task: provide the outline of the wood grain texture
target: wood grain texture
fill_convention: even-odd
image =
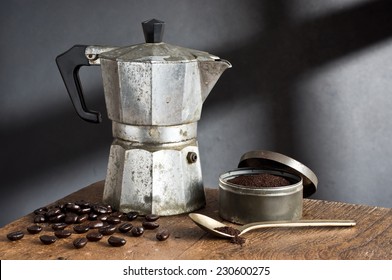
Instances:
[[[206,233],[196,226],[185,214],[159,218],[160,229],[165,228],[171,232],[170,238],[164,242],[157,241],[155,235],[157,230],[147,230],[143,236],[137,238],[130,235],[117,232],[115,235],[125,237],[127,241],[126,245],[122,247],[112,247],[107,242],[108,236],[97,242],[90,242],[83,249],[75,249],[72,244],[74,238],[86,235],[73,233],[69,238],[57,240],[53,245],[43,245],[39,240],[39,236],[43,234],[54,234],[49,226],[44,231],[36,235],[29,234],[26,229],[32,222],[34,214],[30,214],[15,221],[0,229],[0,259],[123,259],[254,259],[276,259],[280,260],[293,259],[392,259],[392,209],[323,201],[319,200],[305,199],[303,219],[354,219],[357,223],[356,227],[346,228],[280,228],[256,230],[245,234],[246,243],[242,246],[231,243],[227,240],[214,237]],[[54,203],[71,202],[83,199],[92,202],[100,202],[103,190],[103,182],[101,181],[80,190]],[[218,212],[217,189],[206,189],[207,206],[198,212],[205,214],[220,220]],[[22,229],[25,233],[24,238],[18,241],[10,241],[6,238],[7,233]],[[141,224],[141,219],[131,222],[135,225]]]

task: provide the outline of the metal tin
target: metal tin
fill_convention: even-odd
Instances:
[[[253,151],[242,155],[239,165],[240,168],[222,174],[219,178],[219,214],[224,219],[237,224],[242,224],[260,221],[295,220],[301,219],[302,213],[303,197],[307,196],[316,191],[317,181],[316,175],[307,167],[291,158],[278,153],[266,151]],[[274,187],[250,188],[228,182],[228,180],[241,175],[252,175],[266,173],[283,177],[289,180],[292,183],[288,186]]]
[[[249,167],[261,169],[274,170],[282,170],[299,176],[303,178],[304,192],[303,191],[304,197],[308,197],[317,191],[317,187],[318,181],[317,177],[313,171],[303,164],[294,159],[290,157],[276,152],[261,150],[256,150],[245,153],[241,158],[238,167]]]

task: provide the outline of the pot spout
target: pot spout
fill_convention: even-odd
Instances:
[[[214,61],[199,61],[200,74],[201,80],[201,85],[202,101],[204,102],[207,97],[218,80],[219,78],[225,70],[232,67],[231,63],[226,60],[222,59],[217,59]]]

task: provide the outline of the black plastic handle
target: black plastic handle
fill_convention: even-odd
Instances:
[[[79,77],[79,70],[81,66],[90,66],[89,61],[85,55],[86,45],[75,45],[70,49],[57,57],[56,62],[70,97],[74,107],[78,115],[83,119],[90,122],[96,123],[100,123],[102,119],[100,113],[95,111],[90,111],[87,107],[84,99],[83,92],[81,84]]]

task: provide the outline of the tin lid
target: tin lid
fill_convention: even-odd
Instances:
[[[316,192],[317,188],[318,180],[316,176],[313,171],[306,166],[299,162],[285,155],[278,153],[269,151],[259,150],[251,151],[243,154],[238,165],[239,168],[244,167],[258,168],[262,169],[277,170],[282,170],[296,175],[302,177],[304,189],[303,190],[303,196],[308,197]]]

